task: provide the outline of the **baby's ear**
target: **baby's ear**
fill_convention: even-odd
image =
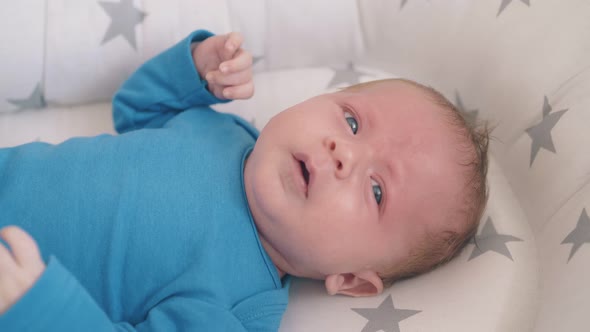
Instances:
[[[349,273],[329,275],[325,281],[325,287],[329,295],[341,294],[356,297],[380,295],[383,290],[383,282],[376,272],[372,271],[362,271],[355,273]]]

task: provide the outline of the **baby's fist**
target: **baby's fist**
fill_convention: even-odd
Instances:
[[[10,246],[10,250],[0,243],[0,314],[4,313],[10,307],[29,289],[44,271],[45,265],[42,260],[36,243],[30,235],[20,228],[15,226],[8,226],[0,230],[0,237]]]
[[[243,36],[238,32],[232,32],[228,34],[209,37],[199,44],[193,51],[193,60],[200,76],[207,80],[210,92],[220,99],[247,99],[253,96],[254,90],[254,84],[252,78],[252,57],[250,53],[242,48]]]

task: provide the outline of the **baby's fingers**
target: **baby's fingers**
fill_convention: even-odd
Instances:
[[[219,71],[214,71],[207,74],[206,78],[209,84],[215,84],[223,86],[235,86],[245,84],[252,80],[252,73],[251,68],[243,71],[228,74],[224,74]]]
[[[4,244],[0,243],[0,277],[7,274],[11,271],[15,269],[17,265],[16,264],[13,257],[10,252],[9,250]]]
[[[236,51],[241,47],[243,40],[243,36],[238,32],[232,32],[228,34],[227,33],[227,38],[224,44],[223,55],[223,61],[229,60],[233,58]]]
[[[230,99],[247,99],[253,96],[254,92],[254,84],[252,80],[247,83],[242,85],[236,86],[227,87],[223,89],[223,94],[225,98]]]
[[[243,49],[239,49],[234,58],[223,62],[220,64],[219,69],[222,73],[232,73],[242,71],[252,67],[253,60],[251,54]]]
[[[12,255],[17,264],[22,267],[37,267],[42,262],[37,244],[31,236],[19,227],[13,226],[8,226],[0,230],[0,235],[8,244],[11,247]]]

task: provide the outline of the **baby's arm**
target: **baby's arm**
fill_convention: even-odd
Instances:
[[[0,233],[9,246],[10,250],[0,243],[0,331],[17,331],[21,332],[46,331],[145,331],[228,331],[245,332],[246,330],[234,314],[227,309],[207,303],[191,297],[171,295],[154,307],[148,308],[142,321],[136,322],[113,322],[97,304],[82,286],[59,262],[55,257],[51,257],[46,268],[42,260],[36,243],[28,234],[21,229],[13,226],[4,228]]]
[[[242,38],[238,32],[214,37],[209,31],[200,30],[195,32],[176,45],[145,63],[126,81],[113,98],[113,116],[116,130],[121,133],[141,128],[159,128],[178,113],[195,106],[204,106],[227,101],[219,98],[246,99],[253,95],[252,70],[252,56],[241,48]]]

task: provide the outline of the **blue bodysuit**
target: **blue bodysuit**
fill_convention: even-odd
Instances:
[[[37,241],[47,266],[45,271],[29,291],[0,318],[0,331],[277,331],[287,305],[289,279],[281,280],[270,258],[261,245],[246,199],[243,178],[244,163],[259,133],[250,125],[236,116],[214,112],[208,105],[222,101],[210,94],[195,68],[191,56],[191,43],[210,37],[211,33],[200,30],[143,65],[120,89],[113,100],[113,114],[118,136],[104,135],[88,138],[74,138],[56,146],[39,142],[0,150],[0,227],[12,224],[19,225]]]

